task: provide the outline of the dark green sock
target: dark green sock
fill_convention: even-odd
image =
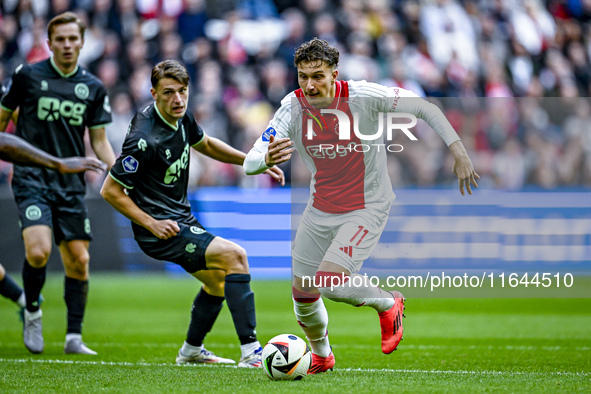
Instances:
[[[82,334],[82,324],[87,300],[88,288],[88,280],[79,280],[67,277],[65,277],[64,296],[67,308],[67,334],[71,333]]]
[[[186,342],[193,346],[201,346],[206,335],[211,329],[223,306],[224,297],[220,297],[209,294],[202,288],[194,300],[191,312],[191,320],[188,331]]]
[[[26,300],[26,309],[30,312],[35,312],[39,310],[39,296],[44,284],[46,276],[46,266],[39,268],[33,268],[25,258],[25,260],[22,274],[23,278],[23,284]]]
[[[238,334],[241,344],[247,344],[257,341],[256,332],[256,320],[254,294],[251,290],[250,285],[250,274],[230,274],[225,277],[225,291],[226,301],[230,310],[237,334]]]
[[[5,273],[5,277],[0,281],[0,295],[1,295],[13,301],[13,302],[17,302],[23,292],[23,290],[13,279],[10,275],[6,274]]]

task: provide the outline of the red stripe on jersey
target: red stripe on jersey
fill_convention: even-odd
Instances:
[[[319,110],[308,103],[301,89],[294,91],[304,110],[302,118],[302,141],[307,153],[314,162],[316,169],[313,199],[313,206],[321,211],[332,214],[341,214],[365,208],[365,195],[364,191],[366,170],[364,159],[364,153],[355,151],[355,146],[362,143],[352,130],[350,130],[351,139],[347,140],[339,140],[337,116],[330,114],[321,114]],[[352,129],[354,123],[347,101],[342,99],[349,97],[348,83],[344,81],[337,81],[335,98],[328,109],[337,109],[347,114]],[[314,135],[311,140],[307,138],[307,129],[308,119],[311,119]]]

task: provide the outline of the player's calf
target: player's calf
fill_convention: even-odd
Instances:
[[[315,278],[316,283],[323,285],[318,289],[323,296],[334,301],[346,303],[353,306],[360,307],[362,306],[374,308],[378,313],[389,310],[393,304],[392,296],[387,292],[374,285],[364,276],[354,273],[349,275],[347,274],[334,272],[318,271]]]
[[[208,269],[219,269],[225,271],[225,287],[224,291],[227,305],[231,313],[233,322],[241,344],[242,357],[239,366],[261,366],[260,353],[258,351],[261,347],[256,336],[256,319],[254,295],[250,287],[251,277],[249,273],[247,259],[245,250],[237,244],[216,236],[208,246],[205,253],[206,265]]]

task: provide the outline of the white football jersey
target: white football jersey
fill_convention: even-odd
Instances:
[[[271,134],[276,138],[291,138],[303,161],[312,174],[310,204],[325,213],[341,214],[372,206],[389,206],[395,197],[387,169],[387,149],[392,147],[387,137],[388,123],[393,121],[386,113],[406,113],[425,120],[444,140],[448,145],[460,139],[439,109],[408,90],[387,87],[364,81],[337,81],[334,100],[328,108],[319,110],[308,103],[301,89],[296,90],[285,97],[263,135],[258,139],[247,156],[244,166],[247,174],[257,174],[267,169],[264,158]],[[395,123],[403,125],[408,124],[408,119]],[[393,132],[405,132],[398,128]],[[413,137],[409,130],[407,137]]]

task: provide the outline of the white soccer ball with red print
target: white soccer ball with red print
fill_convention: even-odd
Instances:
[[[306,342],[297,336],[292,334],[281,334],[271,339],[263,349],[262,358],[263,369],[268,377],[272,380],[298,380],[302,379],[307,375],[311,362],[311,353]]]

